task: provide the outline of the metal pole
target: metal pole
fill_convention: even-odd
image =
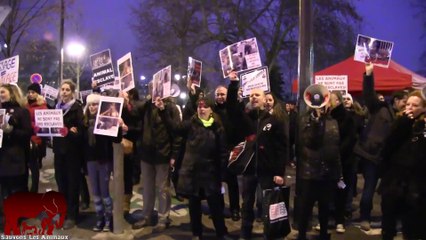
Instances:
[[[124,229],[123,203],[124,198],[123,197],[124,175],[124,169],[123,165],[124,157],[123,146],[119,143],[113,143],[114,162],[113,171],[113,180],[114,178],[113,185],[113,234],[119,234],[123,233]]]
[[[306,110],[307,107],[303,99],[303,94],[306,88],[312,83],[313,71],[313,60],[314,56],[313,47],[313,37],[312,6],[312,0],[299,0],[299,32],[298,65],[298,93],[297,97],[298,105],[298,110],[299,114],[303,114]],[[299,185],[300,183],[298,175],[300,161],[298,160],[296,163],[296,185],[294,201],[294,219],[293,221],[296,228],[297,226],[297,217],[300,211],[299,210],[300,206],[298,204]],[[298,142],[296,142],[296,148],[298,147]],[[300,138],[296,135],[296,139]],[[297,129],[296,134],[299,134]],[[296,154],[298,152],[296,149]],[[296,155],[296,160],[298,157]]]
[[[65,0],[61,0],[61,7],[60,26],[59,47],[60,52],[59,61],[59,72],[58,85],[59,87],[63,79],[63,68],[64,54],[63,50],[64,40],[64,28],[65,10]]]
[[[77,76],[76,80],[77,94],[81,93],[80,92],[80,68],[79,61],[79,57],[77,57],[77,71],[76,69]]]

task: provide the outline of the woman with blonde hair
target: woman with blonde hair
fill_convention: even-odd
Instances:
[[[2,197],[4,198],[13,193],[20,191],[28,191],[26,169],[26,165],[27,157],[29,153],[30,139],[32,131],[29,111],[25,109],[19,87],[11,84],[4,84],[0,86],[0,108],[5,110],[5,115],[3,123],[1,126],[3,133],[2,147],[0,149],[0,182]]]
[[[420,91],[414,91],[408,95],[407,103],[402,115],[395,120],[390,134],[386,142],[381,170],[382,170],[382,180],[379,188],[379,192],[382,196],[381,209],[382,207],[382,236],[384,240],[391,240],[397,235],[396,226],[397,220],[401,220],[404,239],[423,239],[426,235],[426,184],[426,174],[426,101]]]

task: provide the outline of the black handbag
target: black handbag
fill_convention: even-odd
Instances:
[[[282,238],[288,235],[291,231],[288,212],[289,208],[288,207],[290,191],[290,188],[286,186],[279,186],[271,189],[267,189],[263,190],[263,214],[264,230],[264,234],[267,239]]]
[[[253,158],[254,154],[254,147],[255,141],[247,140],[245,141],[240,143],[236,146],[233,149],[230,154],[227,166],[229,172],[235,175],[240,175],[244,173],[247,169]]]

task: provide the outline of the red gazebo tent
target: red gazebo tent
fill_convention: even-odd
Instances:
[[[417,79],[416,88],[421,88],[422,86],[426,86],[426,78],[414,73],[391,60],[389,68],[385,68],[374,66],[375,87],[376,91],[383,92],[390,92],[403,89],[407,87],[413,87],[413,75],[417,75]],[[362,92],[363,73],[365,72],[365,64],[361,62],[357,62],[353,60],[353,55],[345,60],[329,67],[314,73],[314,76],[321,75],[348,75],[348,91],[352,93]],[[292,92],[297,92],[298,86],[297,79],[293,81],[292,88]]]

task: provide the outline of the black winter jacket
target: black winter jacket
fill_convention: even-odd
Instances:
[[[301,179],[312,180],[338,180],[342,175],[342,170],[340,158],[339,143],[339,130],[337,121],[328,115],[322,115],[318,120],[314,119],[312,111],[309,111],[300,117],[298,128],[299,139],[298,140],[298,175]]]
[[[242,111],[238,104],[237,96],[238,90],[238,82],[233,81],[229,84],[227,103],[232,110],[230,115],[231,121],[234,126],[238,125],[242,135],[246,137],[254,134],[256,138],[254,161],[251,162],[245,174],[256,174],[258,176],[273,180],[273,176],[285,176],[285,168],[288,156],[289,143],[288,141],[289,137],[285,134],[289,131],[285,131],[285,123],[275,116],[270,114],[265,110],[258,110],[254,109],[247,113]]]
[[[379,164],[382,158],[382,152],[386,137],[388,136],[393,120],[393,113],[388,107],[387,103],[379,101],[374,90],[374,79],[373,74],[367,77],[364,73],[363,88],[363,97],[369,112],[369,118],[366,126],[363,130],[354,148],[354,153],[374,163]]]
[[[350,114],[344,107],[342,103],[340,105],[333,109],[330,113],[333,118],[337,121],[339,129],[340,149],[340,154],[342,165],[347,165],[345,164],[351,165],[352,161],[351,162],[351,157],[353,153],[353,148],[356,142],[356,129],[355,120]]]
[[[423,119],[423,116],[415,121],[404,115],[396,120],[388,137],[386,143],[383,153],[383,162],[381,163],[382,177],[381,184],[379,188],[379,192],[385,195],[391,195],[405,198],[409,204],[426,204],[426,142],[426,124]]]
[[[172,158],[176,160],[179,155],[180,146],[181,142],[181,138],[169,131],[159,115],[159,110],[149,101],[144,104],[140,110],[139,115],[143,121],[141,134],[141,148],[138,153],[142,161],[152,164],[167,164]],[[174,103],[168,102],[164,111],[168,114],[173,121],[180,122],[179,111]]]
[[[83,112],[82,107],[79,102],[76,101],[70,108],[68,112],[64,112],[63,119],[64,127],[68,127],[68,134],[64,137],[53,137],[53,152],[56,154],[67,154],[74,155],[77,162],[82,157],[82,153],[81,149],[83,145]],[[69,130],[73,127],[77,127],[77,134]]]
[[[198,196],[202,188],[206,196],[220,194],[221,190],[222,166],[226,160],[228,152],[226,150],[224,138],[224,129],[216,114],[213,115],[214,121],[211,127],[205,127],[196,114],[190,119],[183,122],[172,121],[165,111],[161,111],[160,115],[167,125],[170,130],[185,137],[186,141],[185,153],[179,173],[179,177],[177,187],[177,192],[184,196]]]
[[[29,111],[25,108],[21,107],[16,103],[6,102],[1,104],[1,108],[6,109],[6,113],[10,115],[8,123],[13,126],[13,130],[9,133],[3,133],[3,139],[2,146],[0,149],[0,177],[25,175],[26,169],[26,161],[29,153],[30,145],[30,140],[32,133],[32,129]]]

